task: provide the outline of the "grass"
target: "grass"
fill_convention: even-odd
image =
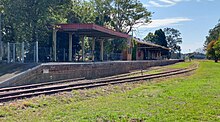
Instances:
[[[191,62],[193,61],[189,62],[190,61],[186,62],[183,62],[172,65],[166,67],[169,68],[185,68],[190,66],[198,62],[195,61]]]
[[[198,62],[195,61],[193,62],[184,62],[178,63],[171,65],[161,67],[163,68],[148,70],[150,71],[144,71],[143,74],[151,74],[159,73],[163,72],[167,70],[176,69],[185,68],[189,68],[191,66],[196,64]],[[142,75],[142,73],[137,73],[139,74],[130,75],[133,76],[138,76]]]
[[[207,61],[200,62],[199,68],[192,76],[184,76],[176,78],[160,79],[161,82],[155,81],[139,83],[118,85],[99,88],[94,89],[73,91],[70,93],[66,93],[50,96],[42,96],[30,99],[10,103],[0,107],[0,121],[29,121],[33,122],[38,121],[121,121],[161,121],[220,121],[220,69],[220,63],[215,63]],[[182,67],[188,65],[187,63],[180,63],[178,67]]]

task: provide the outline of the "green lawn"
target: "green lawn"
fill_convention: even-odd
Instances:
[[[2,106],[0,106],[0,121],[43,121],[108,121],[106,120],[115,121],[129,121],[133,120],[156,121],[199,121],[220,121],[220,63],[215,63],[208,61],[200,62],[199,68],[192,76],[184,76],[176,78],[171,78],[164,80],[153,81],[149,82],[111,86],[101,88],[75,91],[61,95],[51,96],[42,96],[35,98],[16,102]],[[176,64],[179,65],[186,65],[186,63]]]
[[[186,61],[188,62],[183,62],[172,65],[166,67],[171,68],[183,68],[190,67],[192,65],[197,63],[197,61],[190,61],[192,62]]]

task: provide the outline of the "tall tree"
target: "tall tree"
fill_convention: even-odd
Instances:
[[[160,30],[156,30],[154,34],[155,36],[154,43],[162,46],[167,47],[167,42],[165,34],[162,29],[158,29]]]
[[[172,53],[174,53],[178,51],[179,52],[181,51],[181,47],[178,45],[182,43],[182,39],[180,35],[182,34],[179,32],[179,30],[172,28],[166,28],[165,27],[164,32],[166,36],[167,43],[167,47],[170,48]]]

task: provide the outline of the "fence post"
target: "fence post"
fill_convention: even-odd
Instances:
[[[10,63],[10,44],[11,43],[7,42],[7,50],[8,48],[7,57],[8,61],[6,62]]]
[[[85,59],[85,49],[84,36],[81,37],[82,45],[81,43],[82,49],[82,60],[84,63]]]
[[[39,60],[38,53],[38,41],[36,41],[36,62],[37,64]]]
[[[22,63],[24,63],[24,42],[22,42]]]
[[[15,60],[16,56],[16,43],[13,43],[13,62],[15,62],[16,58]]]
[[[2,30],[1,25],[2,27],[1,23],[2,13],[0,10],[0,62],[2,60],[3,54],[3,48],[2,35]]]

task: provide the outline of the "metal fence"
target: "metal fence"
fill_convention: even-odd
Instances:
[[[9,63],[21,62],[22,63],[32,62],[36,62],[40,61],[38,59],[38,42],[32,43],[23,43],[25,42],[19,43],[11,43],[7,42],[9,43],[3,43],[2,60]]]

